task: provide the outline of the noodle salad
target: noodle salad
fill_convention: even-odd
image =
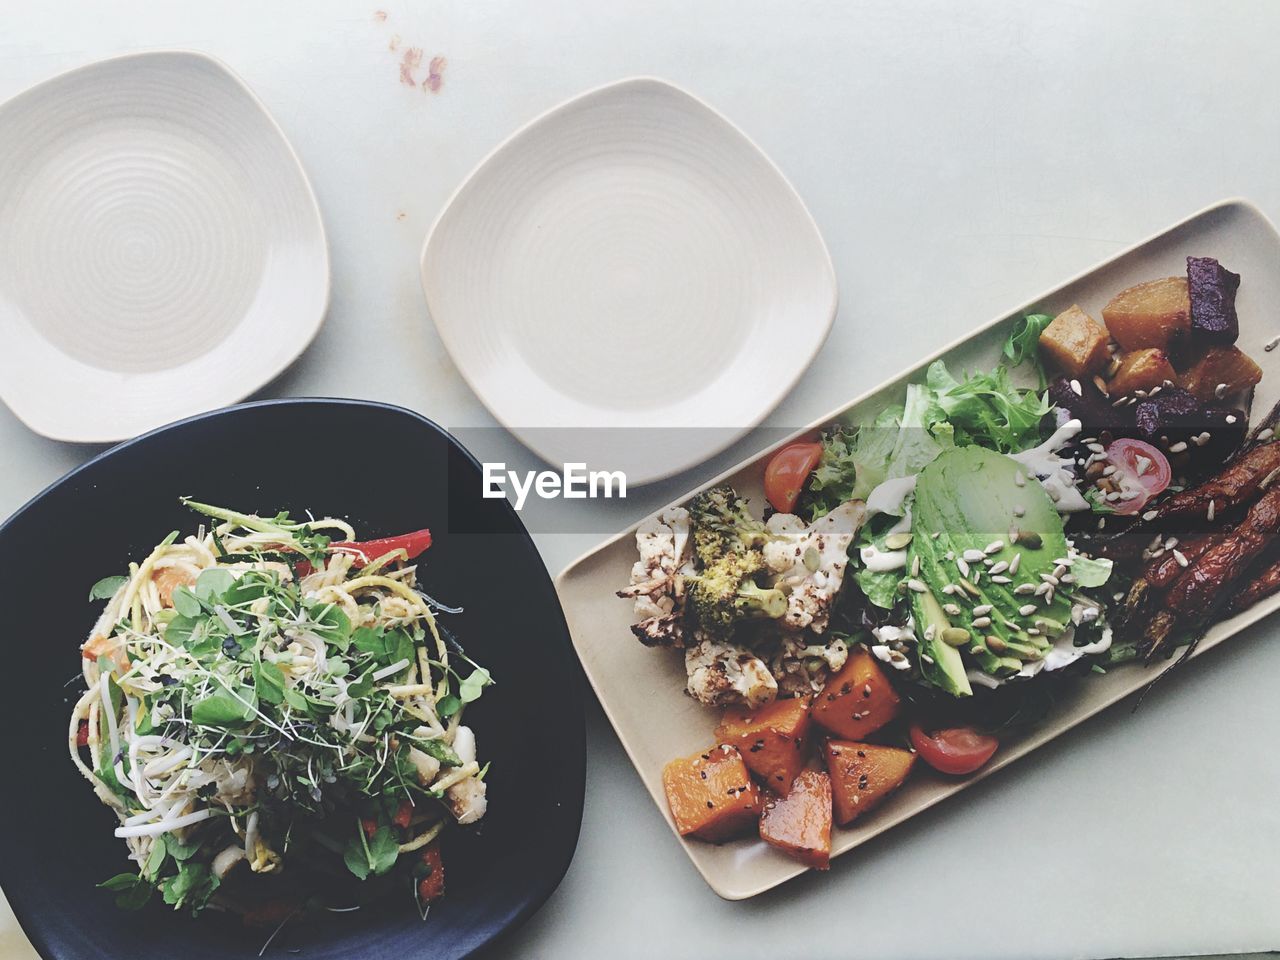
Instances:
[[[82,649],[85,690],[70,713],[70,755],[99,798],[120,818],[114,835],[124,840],[138,868],[103,882],[123,908],[140,908],[158,891],[165,903],[197,913],[206,907],[289,916],[306,906],[338,910],[385,895],[387,886],[410,885],[421,910],[444,891],[439,838],[448,823],[472,824],[486,814],[486,767],[479,766],[474,733],[462,723],[464,707],[493,682],[487,671],[468,658],[436,614],[460,612],[437,603],[418,588],[416,558],[430,546],[429,530],[360,544],[348,523],[332,518],[296,522],[284,514],[268,519],[184,500],[210,522],[192,537],[172,533],[123,576],[105,578],[90,595],[108,602]]]

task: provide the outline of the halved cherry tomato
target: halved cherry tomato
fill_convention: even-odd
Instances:
[[[912,744],[923,760],[930,766],[943,773],[961,775],[974,772],[988,762],[998,748],[998,740],[994,737],[982,734],[970,727],[959,727],[947,728],[927,733],[919,723],[910,726],[910,737]]]
[[[1123,492],[1137,494],[1129,499],[1121,499],[1110,504],[1117,513],[1129,515],[1140,512],[1149,500],[1166,489],[1171,482],[1172,472],[1167,458],[1154,446],[1141,440],[1122,438],[1113,441],[1106,449],[1106,457],[1116,469],[1112,477]]]
[[[764,481],[766,497],[775,509],[783,513],[791,512],[809,476],[820,461],[823,447],[819,442],[802,442],[788,445],[777,452],[766,466]]]

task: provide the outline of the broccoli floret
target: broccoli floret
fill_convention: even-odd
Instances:
[[[726,636],[741,621],[759,618],[779,618],[787,612],[786,596],[777,589],[761,587],[754,578],[766,569],[762,556],[757,550],[723,555],[701,571],[686,578],[688,612],[702,629],[715,636]]]
[[[715,487],[698,494],[688,506],[693,523],[695,551],[702,567],[709,567],[722,557],[763,546],[769,539],[764,523],[750,515],[746,503],[728,484]]]

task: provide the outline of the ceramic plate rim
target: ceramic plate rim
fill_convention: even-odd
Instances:
[[[1280,232],[1263,211],[1245,197],[1233,196],[1216,201],[1119,250],[980,325],[852,398],[826,415],[749,455],[705,482],[694,487],[578,556],[557,573],[554,582],[567,618],[572,598],[568,586],[573,575],[622,539],[632,537],[641,523],[767,458],[773,451],[834,421],[848,411],[874,398],[882,390],[1007,322],[1012,315],[1032,309],[1057,293],[1181,228],[1214,213],[1236,208],[1258,219],[1280,246]],[[694,854],[694,843],[678,836],[663,797],[646,781],[629,732],[621,729],[612,705],[617,694],[609,695],[602,687],[579,642],[579,634],[570,621],[570,635],[589,683],[635,770],[667,824],[705,882],[721,898],[731,901],[750,899],[810,871],[800,863],[789,863],[768,879],[736,885],[712,874]],[[884,818],[854,843],[832,854],[833,860],[1001,770],[1132,694],[1131,690],[1090,704],[1086,711],[1051,730],[1042,727],[1017,748],[912,812]],[[1231,629],[1202,643],[1191,655],[1198,656],[1279,609],[1280,595],[1276,595],[1232,619]]]
[[[246,81],[222,59],[205,51],[182,47],[157,47],[126,52],[98,59],[63,70],[28,85],[0,102],[0,119],[12,105],[25,98],[39,94],[43,88],[83,73],[91,73],[101,68],[127,61],[155,59],[166,57],[203,61],[225,76],[267,122],[281,144],[304,190],[306,216],[314,221],[319,254],[320,301],[314,319],[309,321],[304,335],[296,339],[297,348],[279,363],[246,381],[256,385],[240,387],[210,408],[192,415],[196,416],[232,405],[264,388],[291,366],[315,340],[330,309],[332,293],[332,270],[328,236],[314,188],[298,153],[273,114]],[[139,434],[118,431],[79,433],[41,424],[39,403],[15,402],[13,389],[0,382],[0,399],[18,420],[38,435],[62,442],[77,443],[119,443]],[[168,423],[147,428],[142,434],[161,428]]]
[[[829,248],[816,220],[798,191],[773,159],[731,119],[700,97],[674,82],[653,74],[635,74],[607,82],[583,91],[555,104],[521,125],[484,155],[451,193],[427,232],[420,254],[420,276],[428,311],[448,355],[464,381],[494,419],[543,460],[553,464],[557,458],[539,442],[536,435],[532,437],[497,414],[467,367],[459,363],[448,337],[442,334],[433,305],[432,287],[428,275],[428,261],[436,235],[455,204],[491,162],[514,147],[531,131],[583,101],[630,86],[656,85],[689,100],[708,114],[711,119],[722,123],[765,163],[781,187],[803,216],[806,228],[811,230],[821,252],[821,268],[830,297],[824,313],[821,329],[808,356],[791,377],[780,381],[781,387],[750,422],[716,432],[724,438],[699,459],[680,462],[637,478],[628,475],[628,481],[633,487],[659,482],[695,467],[728,448],[763,422],[789,394],[811,366],[830,334],[839,306],[839,285]]]

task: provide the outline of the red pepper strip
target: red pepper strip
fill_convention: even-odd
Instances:
[[[431,546],[432,540],[430,529],[424,529],[418,531],[396,536],[361,542],[334,542],[329,545],[328,551],[349,554],[352,558],[354,567],[359,568],[397,550],[404,550],[409,560],[419,556]],[[296,565],[298,576],[305,576],[312,572],[311,564],[304,560]]]
[[[407,800],[402,800],[395,814],[392,819],[393,824],[403,829],[409,827],[414,809],[413,804]]]
[[[83,747],[88,745],[89,735],[89,729],[87,720],[81,720],[78,726],[76,743],[78,747]]]
[[[439,839],[428,844],[422,851],[421,860],[426,865],[428,872],[419,880],[418,887],[419,901],[423,904],[429,903],[439,898],[444,892],[444,870],[441,857]]]

